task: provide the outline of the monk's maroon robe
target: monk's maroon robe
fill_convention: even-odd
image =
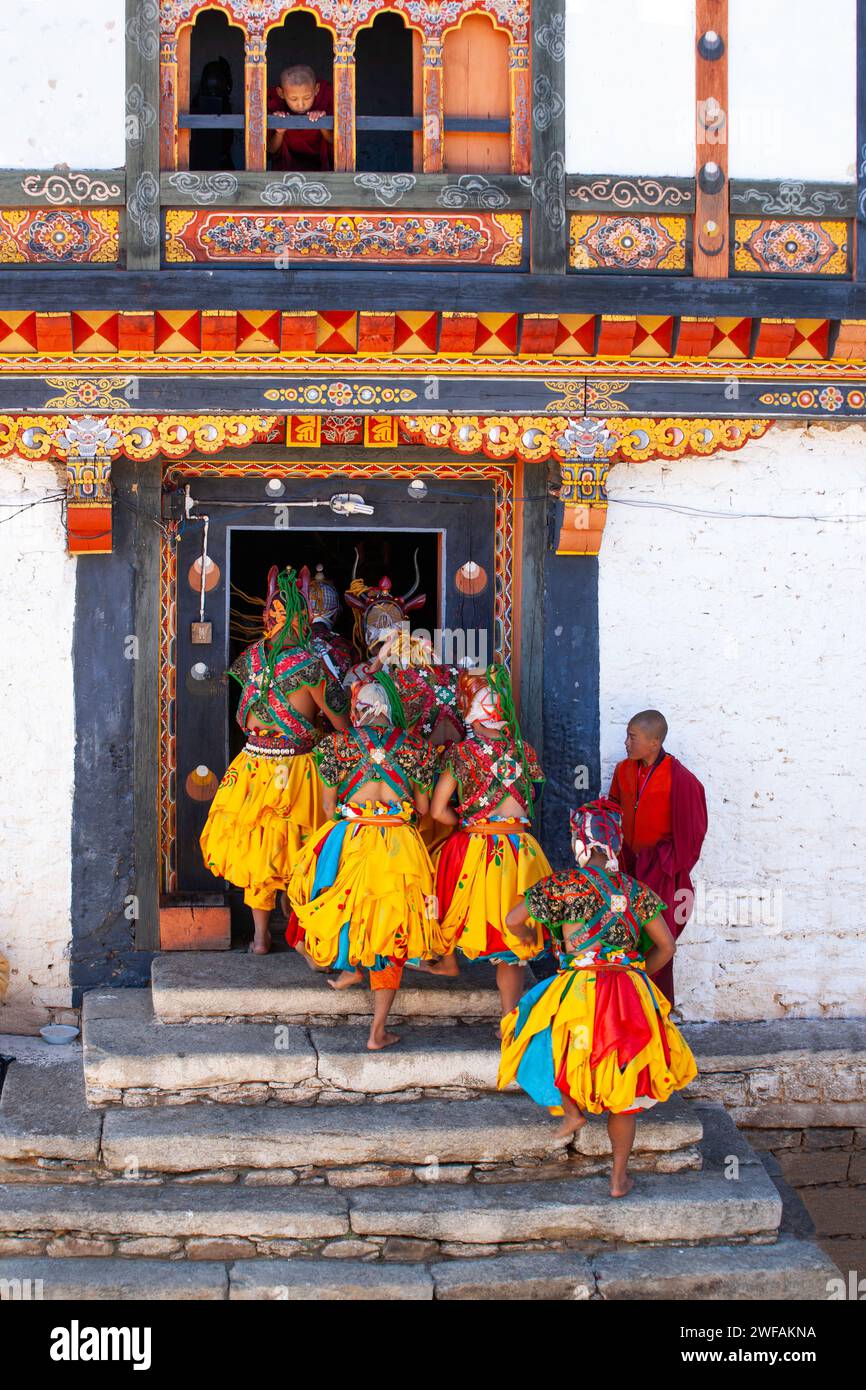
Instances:
[[[635,853],[624,843],[622,860],[625,871],[652,889],[667,905],[663,916],[674,938],[678,938],[692,914],[694,902],[694,890],[690,875],[698,860],[707,830],[708,822],[705,792],[702,783],[678,760],[667,753],[670,766],[670,813],[671,835]],[[659,989],[674,1003],[673,962],[669,963],[652,978]]]

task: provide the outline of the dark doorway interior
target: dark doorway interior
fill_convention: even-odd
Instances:
[[[229,570],[232,609],[250,615],[257,612],[238,595],[237,589],[254,596],[265,595],[269,567],[290,565],[299,571],[305,564],[314,575],[318,563],[342,596],[350,586],[358,547],[357,577],[372,586],[387,574],[392,583],[392,592],[401,597],[415,584],[415,553],[417,549],[420,578],[419,592],[426,595],[426,604],[411,614],[411,626],[432,632],[439,621],[440,565],[440,533],[436,531],[418,532],[377,531],[340,532],[234,528],[229,533]],[[233,680],[229,693],[230,757],[234,757],[243,744],[243,736],[234,717],[241,688]],[[353,611],[345,606],[336,629],[351,641],[353,633]],[[246,644],[241,637],[230,638],[228,662],[233,662]]]
[[[380,14],[371,26],[360,31],[356,41],[356,110],[358,116],[396,117],[413,115],[413,61],[412,34],[397,13]],[[411,131],[358,131],[356,135],[356,169],[362,171],[394,172],[413,170],[413,136]]]

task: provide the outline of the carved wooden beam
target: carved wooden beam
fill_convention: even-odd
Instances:
[[[567,220],[565,204],[565,0],[540,0],[532,6],[532,158],[531,271],[536,274],[564,274],[567,266]]]
[[[160,61],[159,10],[157,0],[126,0],[126,228],[126,265],[128,270],[153,270],[159,267],[161,238],[159,192],[160,126]]]

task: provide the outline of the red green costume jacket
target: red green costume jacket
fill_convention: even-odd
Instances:
[[[274,726],[293,746],[293,751],[300,753],[312,751],[319,735],[313,724],[291,706],[287,696],[301,689],[321,690],[328,706],[336,711],[339,707],[336,682],[329,676],[318,657],[303,647],[285,649],[275,663],[272,681],[267,685],[267,648],[263,638],[243,651],[227,672],[242,686],[236,721],[245,732],[250,714],[264,726]],[[332,702],[332,693],[337,701],[336,707]]]
[[[622,872],[611,873],[588,867],[564,872],[556,872],[541,880],[526,892],[525,901],[531,916],[549,929],[561,966],[605,964],[641,965],[651,943],[643,928],[663,911],[665,904],[653,890]]]
[[[415,788],[429,792],[435,771],[433,751],[420,739],[403,729],[365,727],[327,734],[317,748],[315,754],[319,775],[326,785],[336,788],[340,802],[350,801],[355,791],[367,781],[384,781],[398,801],[412,801]]]
[[[457,782],[460,808],[464,821],[485,820],[506,797],[513,797],[520,806],[523,815],[530,820],[532,815],[532,798],[529,794],[530,785],[534,796],[545,781],[535,750],[528,743],[523,745],[523,759],[515,742],[507,732],[503,738],[483,738],[473,731],[470,736],[450,749],[444,761],[445,768]]]
[[[452,741],[464,738],[465,729],[458,710],[457,693],[458,670],[455,666],[439,665],[425,668],[411,667],[394,670],[391,674],[400,695],[409,728],[426,738],[430,737],[440,720],[448,724],[453,731]]]

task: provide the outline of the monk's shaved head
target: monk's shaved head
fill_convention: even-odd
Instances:
[[[663,715],[657,710],[650,709],[639,712],[629,720],[629,728],[636,728],[643,732],[648,738],[657,739],[663,744],[668,732],[667,722]]]

